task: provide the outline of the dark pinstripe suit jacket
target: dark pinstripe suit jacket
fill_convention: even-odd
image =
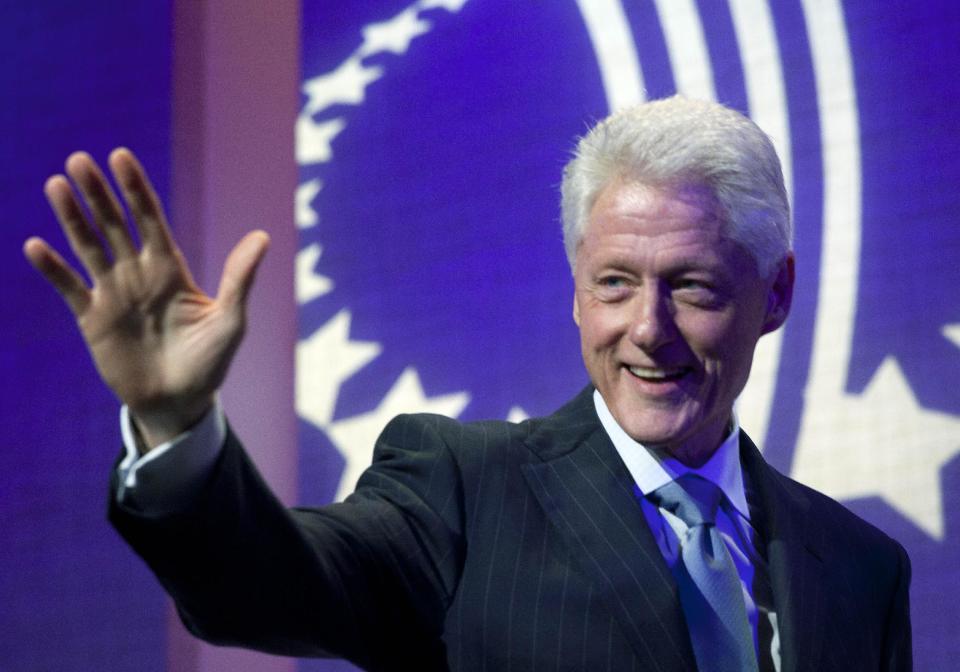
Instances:
[[[209,640],[294,655],[338,655],[371,669],[466,670],[626,670],[688,671],[696,669],[674,583],[636,501],[631,478],[597,419],[589,388],[554,415],[516,425],[500,422],[463,424],[437,416],[403,416],[391,422],[378,440],[374,461],[346,502],[318,509],[285,510],[269,492],[232,435],[204,493],[181,515],[151,520],[111,505],[112,522],[155,571],[194,633]],[[779,622],[784,671],[909,670],[910,635],[907,599],[910,565],[901,546],[827,498],[784,477],[768,467],[746,437],[740,449],[756,523],[765,540]]]

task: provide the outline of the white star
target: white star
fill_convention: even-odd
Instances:
[[[358,52],[359,57],[365,57],[378,52],[387,51],[400,55],[405,53],[411,41],[416,37],[429,31],[431,27],[430,23],[419,18],[415,7],[409,7],[389,20],[380,23],[370,24],[362,29],[364,41]]]
[[[800,435],[792,477],[837,499],[847,500],[866,497],[879,496],[935,539],[944,537],[944,517],[940,477],[941,467],[960,451],[960,418],[949,414],[924,409],[918,403],[895,359],[889,356],[883,362],[862,395],[845,395],[820,409],[827,412]]]
[[[344,381],[380,354],[382,349],[379,343],[373,342],[351,341],[349,337],[351,314],[349,310],[343,309],[308,338],[297,343],[296,354],[295,404],[298,415],[320,428],[327,428],[332,418],[338,390]]]
[[[455,13],[459,11],[468,0],[420,0],[417,4],[421,10],[425,10],[437,8],[441,8],[446,9],[452,13]]]
[[[369,67],[362,65],[359,56],[351,56],[332,72],[306,80],[303,85],[303,92],[309,97],[303,111],[307,114],[314,114],[332,105],[339,104],[359,104],[364,101],[366,86],[383,75],[383,69],[376,66]]]
[[[302,305],[318,297],[329,293],[333,287],[333,283],[331,279],[325,276],[315,273],[314,269],[322,253],[322,248],[317,242],[297,252],[295,263],[295,286],[297,303]]]
[[[317,214],[311,204],[322,188],[323,184],[319,177],[300,184],[299,184],[295,193],[295,222],[298,229],[304,229],[316,225],[318,218]]]
[[[507,422],[518,423],[522,422],[530,417],[520,406],[514,406],[508,411]]]
[[[953,324],[951,325],[945,325],[942,329],[942,333],[958,347],[960,347],[960,324]]]
[[[339,501],[352,492],[361,473],[371,463],[375,441],[389,420],[401,413],[427,412],[456,417],[465,407],[469,401],[469,396],[465,391],[432,398],[426,398],[415,368],[409,367],[402,373],[376,409],[366,413],[332,423],[326,432],[346,462],[335,499]]]
[[[333,140],[344,128],[346,124],[341,117],[318,123],[313,121],[309,114],[300,114],[296,122],[295,132],[296,142],[296,159],[299,164],[322,163],[329,161],[333,155],[331,144]]]

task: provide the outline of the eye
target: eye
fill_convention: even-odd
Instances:
[[[686,277],[677,279],[672,285],[672,290],[676,299],[693,305],[704,307],[714,307],[720,303],[720,293],[717,287],[707,279]]]
[[[674,288],[681,290],[709,290],[713,288],[706,281],[693,278],[683,278],[674,283]]]
[[[630,288],[629,280],[625,277],[620,275],[608,275],[600,277],[596,280],[597,294],[601,301],[612,302],[620,300],[624,298],[629,294]]]

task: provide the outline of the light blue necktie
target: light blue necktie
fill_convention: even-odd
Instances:
[[[752,634],[747,618],[741,583],[731,556],[715,525],[716,515],[723,493],[716,485],[698,476],[687,474],[649,494],[649,498],[653,503],[679,517],[689,527],[685,539],[681,539],[682,559],[675,571],[681,601],[698,666],[699,672],[757,672],[758,666]]]

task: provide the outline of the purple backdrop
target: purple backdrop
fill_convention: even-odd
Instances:
[[[795,211],[798,288],[792,315],[782,333],[764,338],[740,410],[741,423],[779,469],[837,498],[907,545],[915,568],[912,594],[917,670],[952,669],[960,650],[960,518],[960,398],[953,383],[960,375],[960,256],[957,115],[960,13],[955,2],[881,3],[829,0],[752,1],[584,0],[543,4],[493,0],[396,0],[355,3],[334,12],[322,1],[303,3],[304,98],[298,129],[300,251],[297,266],[299,321],[297,408],[301,421],[301,494],[310,503],[349,493],[381,425],[394,413],[427,409],[468,419],[520,417],[552,411],[586,382],[570,312],[572,286],[560,243],[557,185],[574,136],[615,107],[676,92],[722,101],[749,114],[772,136],[784,162]],[[326,663],[305,663],[300,669],[327,669]]]
[[[165,598],[147,570],[105,523],[106,475],[119,447],[116,401],[98,380],[69,312],[22,258],[20,247],[28,235],[41,233],[65,248],[41,191],[45,177],[60,170],[67,153],[83,147],[102,160],[112,146],[129,143],[152,169],[161,195],[169,194],[170,142],[170,12],[164,3],[103,2],[99,3],[37,2],[4,4],[0,14],[0,86],[6,100],[0,108],[1,141],[0,190],[4,218],[0,230],[0,320],[1,433],[0,458],[0,670],[163,670],[166,638]]]
[[[4,127],[0,195],[3,203],[0,350],[3,377],[0,475],[0,670],[290,670],[293,662],[199,643],[184,632],[154,579],[105,523],[106,477],[120,446],[116,402],[98,379],[67,310],[23,259],[19,249],[28,235],[41,234],[61,249],[67,248],[40,191],[45,177],[60,170],[69,151],[84,148],[102,161],[113,146],[126,144],[138,152],[167,204],[173,225],[201,285],[214,291],[225,254],[242,233],[256,227],[269,230],[274,241],[251,298],[251,324],[223,394],[266,477],[285,501],[296,501],[295,425],[292,405],[292,344],[295,338],[292,258],[295,241],[290,196],[297,182],[292,140],[297,98],[299,4],[293,0],[264,3],[252,0],[75,3],[41,0],[30,3],[5,3],[0,10],[3,57],[0,72],[6,104],[0,107]],[[261,423],[251,409],[262,411],[271,421]]]
[[[104,522],[106,474],[119,446],[115,401],[99,383],[67,311],[21,258],[20,245],[33,232],[64,246],[39,188],[70,151],[83,147],[101,159],[118,143],[138,151],[176,215],[175,223],[206,287],[211,287],[227,248],[243,230],[264,225],[276,240],[254,298],[252,331],[224,398],[260,465],[288,502],[294,500],[298,458],[301,501],[323,503],[348,486],[386,414],[423,407],[466,418],[519,416],[549,411],[585,382],[569,312],[571,286],[559,242],[556,185],[573,137],[630,93],[636,74],[604,66],[605,49],[625,35],[618,63],[637,62],[647,96],[704,91],[761,119],[790,155],[801,287],[788,328],[755,384],[764,393],[745,401],[745,421],[776,466],[831,493],[905,543],[914,562],[913,605],[917,670],[951,670],[960,651],[960,400],[953,381],[960,379],[960,269],[958,128],[960,13],[955,3],[776,2],[743,24],[740,10],[768,6],[765,2],[692,2],[694,22],[671,14],[680,3],[634,0],[527,5],[503,0],[386,0],[348,3],[304,2],[302,25],[304,93],[299,128],[299,189],[292,134],[296,107],[296,4],[268,13],[256,3],[72,3],[43,0],[0,8],[3,140],[0,321],[0,420],[0,669],[117,670],[290,670],[295,663],[196,645],[175,622],[159,587]],[[338,355],[336,376],[297,376],[300,456],[295,453],[291,372],[294,344],[302,369]],[[623,22],[607,13],[588,31],[590,7],[620,7]],[[360,66],[338,80],[319,80],[352,59]],[[843,42],[832,43],[831,8],[838,8]],[[300,669],[345,669],[341,663],[310,661]],[[325,355],[310,346],[321,333],[332,339]],[[290,198],[296,187],[296,244]],[[300,320],[293,315],[293,271]]]

